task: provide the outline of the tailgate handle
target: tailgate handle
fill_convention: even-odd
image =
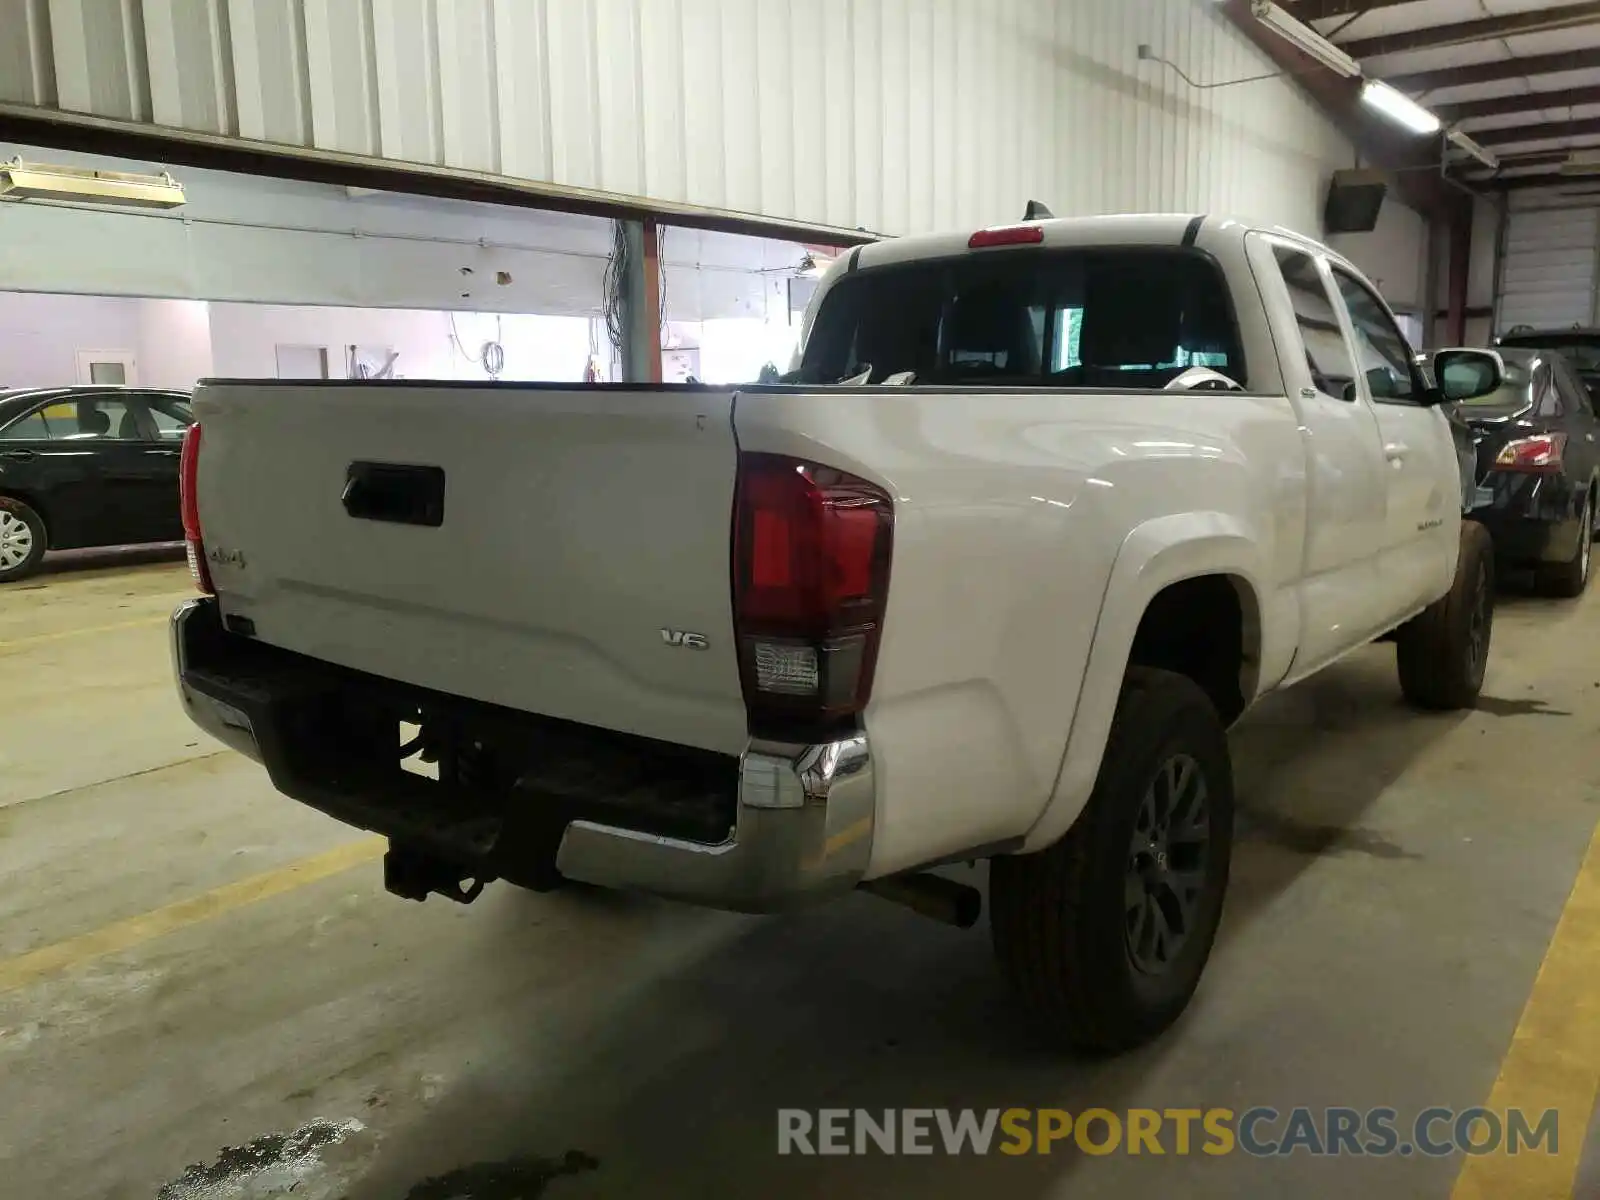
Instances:
[[[341,499],[346,512],[353,518],[438,528],[443,523],[445,476],[443,468],[374,462],[352,462],[347,471],[347,479]]]

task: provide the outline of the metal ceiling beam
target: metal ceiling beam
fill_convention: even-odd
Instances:
[[[1503,128],[1475,131],[1471,136],[1483,146],[1500,146],[1547,139],[1564,139],[1600,135],[1600,118],[1586,118],[1561,122],[1546,122]]]
[[[1600,1],[1583,2],[1543,10],[1480,18],[1462,22],[1431,26],[1388,34],[1339,42],[1340,48],[1358,59],[1435,48],[1466,44],[1521,34],[1576,28],[1600,22]]]
[[[1339,76],[1274,33],[1253,15],[1249,0],[1226,0],[1216,6],[1285,74],[1293,76],[1292,83],[1302,88],[1357,147],[1369,165],[1394,173],[1393,186],[1407,205],[1435,217],[1455,212],[1468,197],[1441,177],[1439,142],[1434,138],[1412,136],[1359,102],[1360,82]],[[1303,4],[1295,6],[1296,15],[1304,17]],[[1363,8],[1372,0],[1361,0]]]
[[[1509,115],[1582,105],[1600,104],[1600,86],[1589,86],[1553,90],[1432,106],[1433,111],[1444,121],[1453,122],[1485,117]]]
[[[807,243],[848,246],[878,241],[878,233],[621,195],[597,190],[507,178],[469,169],[403,162],[330,150],[292,146],[0,102],[0,141],[33,146],[260,176],[571,213],[623,221],[652,219],[664,224]]]
[[[1600,68],[1600,48],[1546,54],[1386,77],[1386,82],[1402,91],[1414,93],[1450,87],[1488,83],[1561,72]]]
[[[1301,21],[1310,21],[1357,15],[1371,9],[1391,7],[1409,0],[1287,0],[1284,8]]]

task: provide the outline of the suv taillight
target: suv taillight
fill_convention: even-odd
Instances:
[[[198,460],[201,442],[201,425],[195,421],[186,429],[181,448],[179,485],[181,518],[188,562],[192,577],[198,589],[204,594],[215,594],[215,588],[209,573],[202,538],[197,495]]]
[[[860,713],[870,697],[886,603],[893,534],[893,506],[890,497],[876,485],[838,470],[779,455],[744,452],[739,461],[734,544],[734,602],[742,687],[752,726],[811,721],[830,721]]]

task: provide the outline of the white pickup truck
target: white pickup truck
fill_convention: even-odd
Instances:
[[[1396,638],[1401,688],[1422,707],[1470,707],[1484,677],[1494,579],[1488,539],[1463,516],[1458,457],[1435,389],[1370,284],[1339,255],[1292,233],[1214,217],[1152,215],[1046,221],[867,245],[837,262],[813,301],[793,382],[755,387],[204,381],[182,461],[184,525],[201,598],[175,613],[171,632],[181,700],[197,724],[266,766],[282,793],[391,840],[385,881],[400,896],[472,899],[488,879],[547,889],[566,878],[742,911],[772,911],[860,886],[961,924],[975,920],[980,893],[929,868],[985,858],[996,953],[1020,1000],[1067,1044],[1110,1051],[1148,1040],[1178,1016],[1196,987],[1223,909],[1234,800],[1225,730],[1257,699],[1386,634]],[[1492,351],[1445,350],[1454,399],[1493,390],[1501,371]]]

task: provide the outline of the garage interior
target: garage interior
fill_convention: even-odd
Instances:
[[[1422,716],[1401,705],[1390,645],[1376,644],[1256,707],[1230,734],[1240,806],[1232,882],[1217,948],[1193,1006],[1161,1041],[1115,1060],[1078,1060],[1041,1047],[1018,1025],[981,932],[950,929],[866,895],[778,918],[714,913],[620,892],[490,890],[473,906],[405,903],[384,892],[381,843],[277,795],[263,770],[191,726],[174,695],[165,622],[194,589],[180,546],[51,553],[38,575],[0,590],[0,1194],[70,1200],[444,1200],[645,1196],[1009,1196],[1600,1197],[1600,857],[1596,837],[1600,599],[1543,599],[1513,577],[1501,588],[1490,671],[1474,711]],[[815,282],[836,256],[876,238],[1014,222],[1031,199],[1064,216],[1117,212],[1230,213],[1325,240],[1374,280],[1417,350],[1485,345],[1514,329],[1600,326],[1600,2],[1536,0],[1286,0],[1276,9],[1327,43],[1287,36],[1247,0],[141,0],[0,0],[0,185],[8,162],[172,179],[185,193],[175,208],[111,207],[90,195],[0,196],[0,388],[114,384],[187,390],[206,377],[743,384],[788,369]],[[778,1157],[774,1114],[785,1108],[1473,1108],[1560,1109],[1558,1151],[1517,1158],[1107,1155]],[[1422,134],[1362,102],[1363,80],[1385,82],[1438,119]],[[1378,178],[1385,191],[1366,228],[1341,231],[1329,195]]]

